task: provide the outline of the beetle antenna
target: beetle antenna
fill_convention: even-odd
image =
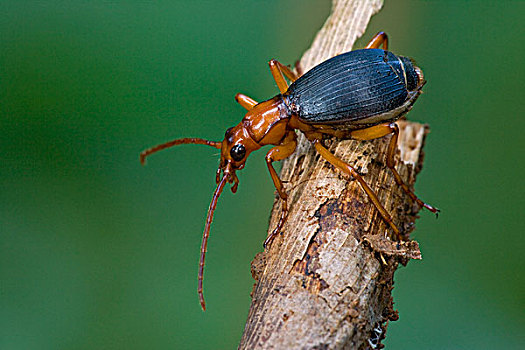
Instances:
[[[180,138],[182,139],[177,139],[155,146],[144,151],[140,153],[140,161],[142,165],[144,165],[147,157],[152,154],[164,149],[169,148],[173,146],[184,144],[198,144],[207,145],[219,149],[221,148],[222,142],[217,142],[199,138]]]
[[[226,169],[222,178],[218,184],[211,201],[208,212],[205,226],[202,239],[201,250],[201,255],[199,264],[198,281],[198,289],[199,301],[204,312],[206,308],[203,293],[203,285],[204,269],[205,257],[207,249],[207,244],[211,225],[213,218],[213,214],[217,204],[218,199],[225,185],[228,181],[230,177],[230,165],[229,163]]]

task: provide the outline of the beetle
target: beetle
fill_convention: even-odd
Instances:
[[[404,182],[395,168],[394,159],[399,131],[395,122],[409,111],[420,94],[425,81],[422,71],[411,59],[388,52],[388,36],[383,32],[379,32],[364,49],[351,51],[334,57],[318,65],[299,77],[291,69],[274,59],[269,62],[271,72],[280,92],[277,96],[259,103],[244,94],[237,94],[234,99],[248,111],[239,124],[226,130],[224,140],[219,142],[198,138],[181,138],[147,149],[140,154],[140,163],[145,164],[146,157],[163,149],[182,144],[198,144],[210,146],[220,150],[220,160],[216,175],[216,188],[209,207],[202,239],[198,278],[198,293],[201,306],[205,310],[203,291],[204,264],[211,224],[218,199],[227,183],[232,184],[231,191],[236,193],[239,181],[235,172],[244,168],[246,160],[250,153],[266,145],[275,145],[267,153],[265,159],[271,177],[282,203],[281,215],[277,225],[264,243],[265,247],[269,245],[282,228],[286,220],[288,211],[287,194],[279,177],[272,164],[293,154],[297,145],[297,130],[301,131],[324,159],[346,174],[357,180],[384,220],[394,232],[398,240],[402,240],[402,236],[387,210],[383,207],[375,193],[353,167],[331,153],[323,144],[323,136],[334,136],[340,139],[370,140],[392,135],[386,155],[386,165],[392,171],[395,181],[414,202],[436,214],[439,210],[421,201]],[[286,78],[291,82],[289,87]]]

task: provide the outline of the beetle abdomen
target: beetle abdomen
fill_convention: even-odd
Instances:
[[[332,58],[315,67],[306,73],[293,83],[283,97],[286,103],[295,114],[303,121],[310,124],[341,124],[345,123],[374,125],[383,121],[397,119],[408,110],[416,98],[422,85],[418,81],[418,75],[409,59],[397,56],[390,52],[378,49],[365,49],[352,51]]]

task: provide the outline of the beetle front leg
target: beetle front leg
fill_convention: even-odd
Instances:
[[[392,137],[389,144],[386,157],[386,162],[387,166],[392,172],[396,182],[412,200],[416,202],[420,207],[424,207],[433,213],[437,215],[440,210],[420,200],[414,193],[405,183],[395,168],[395,156],[399,133],[399,128],[396,123],[390,123],[386,124],[383,124],[364,129],[352,131],[350,135],[353,139],[362,140],[370,140],[382,137],[392,133]]]
[[[390,215],[380,202],[376,194],[368,185],[357,171],[347,163],[338,158],[322,145],[320,140],[316,138],[313,142],[315,148],[324,159],[334,166],[357,180],[385,221],[392,229],[396,235],[398,240],[402,241],[402,236],[399,230],[393,221]]]
[[[388,49],[388,38],[387,34],[383,32],[380,32],[374,36],[365,48],[366,49],[370,49],[379,48],[382,43],[383,47],[383,50],[387,51]]]
[[[291,70],[286,66],[282,64],[278,61],[272,58],[269,62],[270,69],[276,83],[281,93],[285,93],[288,89],[288,84],[286,81],[285,76],[292,82],[298,79],[298,76]]]
[[[239,104],[247,110],[249,110],[253,108],[254,106],[258,104],[258,102],[251,98],[243,94],[239,93],[237,95],[236,93],[235,99]]]
[[[280,197],[282,205],[281,216],[276,227],[264,242],[264,247],[266,248],[280,232],[286,220],[288,212],[287,201],[288,196],[284,189],[282,182],[279,177],[272,164],[275,161],[283,160],[293,154],[297,146],[296,135],[294,131],[289,131],[282,144],[269,150],[265,157],[267,165],[269,171],[275,187]]]

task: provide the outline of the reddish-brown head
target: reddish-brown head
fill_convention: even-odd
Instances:
[[[249,132],[245,126],[244,119],[239,124],[226,130],[224,139],[221,144],[221,157],[219,165],[219,170],[225,171],[230,163],[231,171],[233,172],[244,168],[245,163],[250,153],[260,148],[261,146],[253,140]]]

